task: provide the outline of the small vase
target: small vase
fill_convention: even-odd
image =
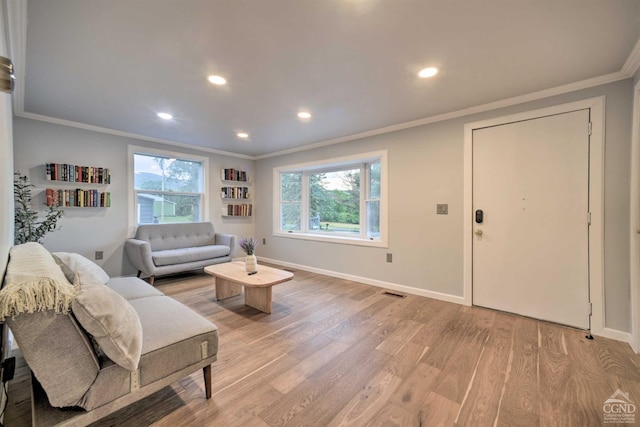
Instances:
[[[245,268],[248,273],[251,273],[257,271],[257,260],[256,256],[252,254],[253,255],[247,255],[245,259]]]

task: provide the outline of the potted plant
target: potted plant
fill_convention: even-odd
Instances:
[[[15,212],[15,236],[14,240],[16,245],[28,242],[40,242],[45,235],[57,228],[57,222],[61,217],[64,211],[56,207],[50,206],[43,220],[39,220],[38,212],[31,209],[31,188],[36,187],[29,182],[28,177],[23,175],[19,171],[14,173],[14,190]]]
[[[252,273],[257,271],[257,259],[255,255],[255,249],[258,244],[258,240],[252,237],[247,238],[241,237],[239,244],[241,248],[247,255],[245,259],[245,268],[248,273]]]

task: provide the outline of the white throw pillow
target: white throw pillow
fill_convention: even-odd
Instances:
[[[53,253],[54,258],[65,274],[69,282],[73,283],[76,274],[81,274],[83,282],[84,281],[88,280],[88,276],[91,276],[93,280],[105,284],[109,281],[109,277],[107,274],[102,268],[92,261],[81,255],[76,253],[58,252]]]
[[[92,276],[85,281],[80,273],[76,277],[76,284],[79,288],[79,292],[72,304],[72,312],[85,330],[92,335],[107,356],[118,365],[130,371],[137,371],[142,349],[142,326],[136,311],[126,299],[108,287],[96,282]]]

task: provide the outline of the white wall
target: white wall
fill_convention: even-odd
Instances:
[[[632,80],[628,80],[502,109],[303,152],[257,160],[256,198],[261,210],[256,219],[256,237],[267,239],[267,245],[258,249],[258,256],[410,287],[420,291],[431,291],[461,297],[463,292],[463,126],[467,123],[603,95],[606,96],[605,196],[605,281],[606,327],[630,332],[629,281],[629,200]],[[389,249],[384,249],[305,241],[272,236],[272,173],[274,167],[386,148],[389,150],[389,177],[390,201]],[[436,203],[449,203],[449,216],[436,215]],[[393,253],[393,263],[385,263],[386,252]]]
[[[96,262],[104,268],[107,273],[113,276],[133,274],[137,271],[130,263],[124,251],[124,243],[127,237],[128,217],[128,145],[155,147],[159,149],[208,157],[210,166],[209,183],[210,196],[208,200],[210,217],[217,231],[239,235],[252,235],[254,228],[253,220],[241,218],[222,219],[220,213],[222,203],[219,196],[221,187],[219,169],[224,168],[234,168],[246,170],[253,176],[253,161],[160,144],[17,117],[14,120],[14,138],[15,142],[14,165],[15,169],[27,174],[36,188],[31,193],[41,212],[45,212],[43,192],[45,188],[70,187],[45,180],[45,163],[51,162],[111,168],[111,184],[105,188],[111,192],[112,208],[67,208],[60,222],[61,229],[47,235],[43,240],[44,247],[52,251],[77,252],[93,260],[95,251],[100,250],[104,252],[104,259]]]
[[[0,209],[0,282],[4,276],[8,259],[9,249],[13,245],[14,235],[14,224],[13,175],[13,148],[11,95],[0,92],[0,205],[3,209]],[[0,1],[0,56],[10,57],[6,35],[6,5],[5,1]],[[0,330],[2,345],[0,360],[4,361],[10,354],[13,339],[8,328],[3,324]],[[7,403],[7,397],[3,388],[0,392],[0,406],[4,407]]]
[[[14,204],[13,197],[13,161],[12,112],[11,99],[11,95],[4,93],[0,93],[0,206],[2,206],[2,210],[0,210],[0,277],[4,276],[9,249],[13,244],[13,238],[14,223],[13,208]],[[7,45],[6,34],[4,1],[0,5],[0,56],[9,57]]]

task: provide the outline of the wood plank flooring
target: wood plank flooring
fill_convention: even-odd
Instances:
[[[220,337],[219,357],[212,370],[213,397],[205,401],[203,379],[200,371],[93,425],[98,426],[527,426],[586,426],[603,424],[603,403],[618,389],[629,393],[632,401],[640,407],[640,359],[627,344],[597,337],[592,341],[584,339],[585,332],[479,307],[468,307],[411,295],[401,298],[385,295],[380,288],[296,270],[294,279],[273,289],[273,312],[269,315],[244,305],[242,295],[218,302],[212,277],[201,273],[156,279],[156,287],[218,324]],[[28,370],[22,361],[9,389],[9,403],[5,416],[6,427],[31,425]]]

